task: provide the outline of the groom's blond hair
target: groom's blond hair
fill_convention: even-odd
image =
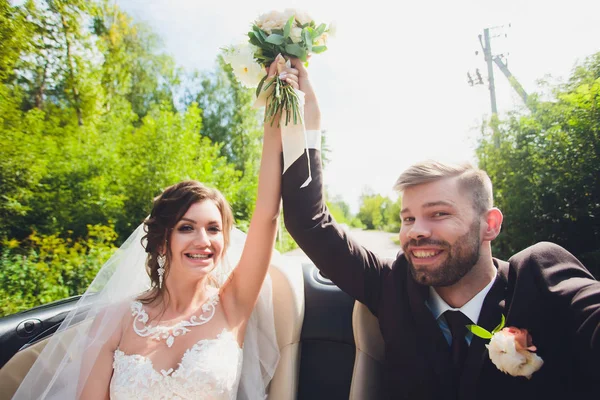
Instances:
[[[481,215],[493,207],[493,193],[492,184],[490,179],[486,172],[473,166],[471,163],[452,164],[431,160],[427,160],[415,164],[411,166],[402,173],[394,185],[394,189],[400,193],[404,192],[407,188],[447,178],[459,177],[458,181],[461,189],[472,193],[473,199],[473,206],[476,212]]]

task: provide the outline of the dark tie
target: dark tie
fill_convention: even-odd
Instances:
[[[451,345],[452,359],[458,373],[460,374],[465,361],[468,349],[468,344],[466,341],[465,336],[468,331],[465,325],[472,324],[472,321],[460,311],[455,311],[448,310],[444,314],[452,335],[452,343]]]

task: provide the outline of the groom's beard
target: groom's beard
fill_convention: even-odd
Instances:
[[[437,287],[450,286],[456,283],[471,270],[478,261],[480,256],[480,220],[476,219],[466,234],[458,238],[452,246],[445,241],[431,239],[411,240],[403,246],[404,253],[407,259],[412,276],[420,284]],[[408,251],[409,246],[423,246],[428,245],[442,247],[446,254],[446,260],[441,264],[434,268],[429,266],[419,265],[415,266],[411,260],[412,255]]]

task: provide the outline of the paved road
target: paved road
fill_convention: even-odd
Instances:
[[[390,258],[395,258],[400,248],[400,246],[394,243],[392,239],[398,237],[398,234],[378,231],[370,231],[353,228],[349,228],[349,235],[351,236],[361,244],[381,257]],[[300,258],[304,261],[308,260],[308,258],[301,249],[296,249],[284,254]]]

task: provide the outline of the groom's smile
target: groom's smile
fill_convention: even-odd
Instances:
[[[409,245],[407,252],[405,248],[405,254],[406,254],[410,264],[415,268],[417,266],[424,268],[431,269],[435,265],[439,265],[444,256],[445,251],[443,249],[427,247],[428,248],[414,247]]]

